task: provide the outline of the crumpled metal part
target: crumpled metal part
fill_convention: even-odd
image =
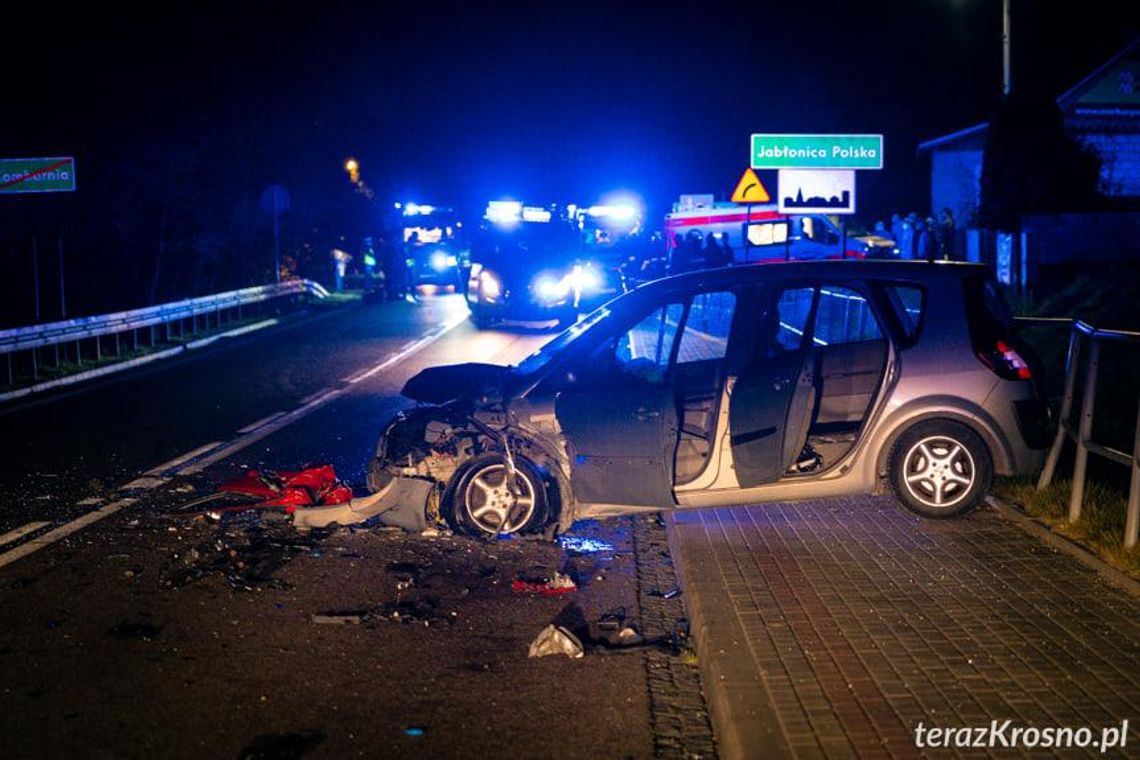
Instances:
[[[584,647],[579,639],[566,628],[552,624],[543,629],[529,647],[528,657],[533,658],[561,654],[574,658],[582,658],[585,653]]]

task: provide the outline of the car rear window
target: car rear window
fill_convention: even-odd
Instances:
[[[980,275],[963,279],[963,284],[967,319],[973,346],[989,346],[999,340],[1008,340],[1014,336],[1014,322],[1009,308],[993,276]]]

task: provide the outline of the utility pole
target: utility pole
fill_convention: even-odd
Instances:
[[[1011,94],[1012,88],[1011,61],[1011,23],[1010,4],[1011,0],[1003,0],[1003,19],[1002,34],[1003,56],[1003,95],[1007,97]]]

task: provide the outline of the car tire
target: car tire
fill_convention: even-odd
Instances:
[[[519,495],[511,494],[507,488],[507,459],[499,453],[485,453],[472,458],[460,466],[452,478],[442,500],[441,512],[455,532],[482,537],[539,531],[546,527],[548,501],[545,484],[534,465],[524,458],[515,456],[516,483]]]
[[[965,424],[948,420],[930,420],[913,425],[895,443],[890,457],[889,472],[892,487],[898,499],[911,511],[929,518],[946,518],[964,514],[982,502],[991,484],[993,473],[992,458],[986,445],[979,435]]]
[[[492,318],[481,310],[472,311],[472,321],[478,329],[488,329],[493,325],[494,321]]]

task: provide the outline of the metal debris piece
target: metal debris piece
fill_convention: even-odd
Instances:
[[[547,625],[529,646],[528,657],[533,658],[562,654],[576,659],[584,656],[584,649],[582,644],[576,636],[564,627],[552,625]]]

